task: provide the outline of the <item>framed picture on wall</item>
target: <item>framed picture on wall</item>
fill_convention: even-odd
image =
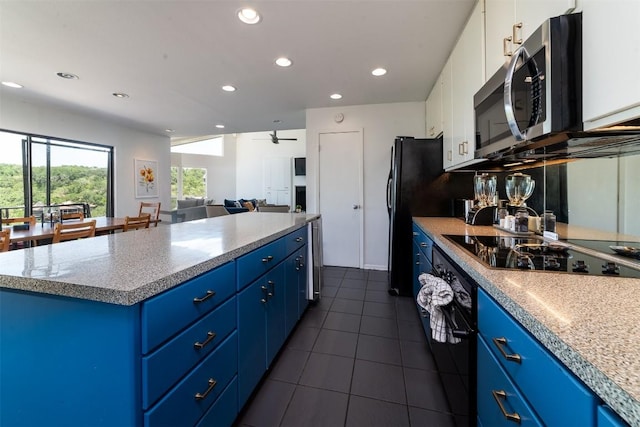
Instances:
[[[157,184],[157,161],[153,160],[134,159],[135,198],[145,198],[158,197],[159,194]]]

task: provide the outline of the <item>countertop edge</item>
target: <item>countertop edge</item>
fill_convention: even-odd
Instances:
[[[470,275],[475,281],[530,333],[598,396],[626,421],[632,425],[640,425],[640,403],[626,391],[572,348],[547,327],[480,273],[474,264],[479,263],[466,254],[461,255],[463,251],[445,238],[441,234],[424,227],[422,223],[416,224],[454,261]],[[468,262],[466,258],[472,261]]]
[[[101,287],[95,287],[74,283],[66,283],[62,281],[5,275],[0,274],[0,290],[11,290],[29,292],[54,296],[75,298],[118,305],[131,306],[150,298],[215,268],[231,261],[255,249],[278,239],[298,229],[319,218],[321,215],[308,215],[304,223],[297,223],[241,246],[199,263],[195,264],[156,280],[150,282],[131,290],[112,289]]]

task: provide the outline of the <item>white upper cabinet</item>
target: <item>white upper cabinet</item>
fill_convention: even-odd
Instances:
[[[640,58],[640,0],[582,0],[583,22],[583,118],[586,130],[619,123],[640,116],[640,84],[639,80]]]
[[[486,77],[489,78],[510,59],[511,55],[529,35],[533,33],[543,21],[549,18],[571,12],[575,7],[576,0],[485,0],[486,50]]]
[[[483,38],[484,32],[483,1],[479,1],[474,8],[470,17],[464,29],[441,74],[442,84],[443,159],[444,170],[454,170],[462,164],[468,165],[474,162],[475,138],[475,118],[473,102],[473,96],[480,88],[484,82],[484,49]]]
[[[453,121],[452,98],[452,77],[451,56],[447,61],[441,73],[442,87],[442,110],[443,154],[443,166],[445,170],[452,165],[453,161],[452,145],[453,143]]]
[[[428,97],[426,103],[426,116],[427,138],[435,138],[442,133],[442,73],[437,80]]]

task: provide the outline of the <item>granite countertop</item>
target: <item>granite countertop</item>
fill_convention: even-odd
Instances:
[[[279,238],[319,217],[311,214],[261,213],[251,212],[205,219],[123,233],[0,253],[0,287],[71,297],[123,305],[133,305],[227,262],[254,249]]]
[[[492,269],[482,264],[471,255],[444,237],[445,234],[466,235],[510,235],[490,226],[471,226],[456,218],[414,218],[417,224],[488,293],[618,414],[632,425],[640,425],[640,315],[640,279],[578,275],[563,273],[540,272]],[[572,237],[579,237],[578,230],[573,230]]]

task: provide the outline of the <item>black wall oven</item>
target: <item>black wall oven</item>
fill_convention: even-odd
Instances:
[[[433,250],[433,267],[432,274],[446,280],[452,287],[454,291],[454,300],[442,309],[447,324],[458,343],[442,343],[431,339],[430,343],[436,366],[444,388],[450,409],[454,416],[457,426],[476,426],[476,387],[477,359],[476,355],[477,337],[477,284],[465,273],[455,267],[453,262],[440,250],[434,245]]]

